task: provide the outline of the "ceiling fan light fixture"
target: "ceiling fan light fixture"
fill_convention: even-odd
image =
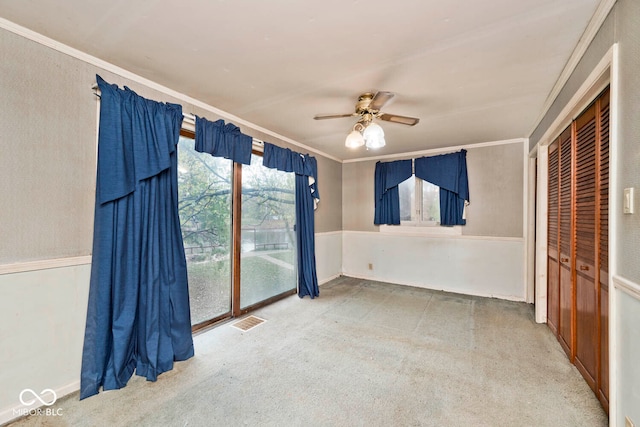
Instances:
[[[363,135],[357,130],[353,130],[347,137],[345,142],[345,146],[348,148],[357,148],[364,145],[365,141]]]
[[[363,135],[364,141],[368,149],[375,149],[380,148],[386,145],[383,128],[377,124],[372,122],[364,129]]]

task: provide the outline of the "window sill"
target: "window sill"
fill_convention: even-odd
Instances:
[[[400,225],[380,225],[380,232],[391,234],[410,235],[433,236],[462,236],[462,226],[445,227],[437,225],[426,225],[408,224],[404,223]]]

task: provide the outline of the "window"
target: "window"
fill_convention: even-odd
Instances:
[[[439,201],[440,188],[435,185],[421,179],[412,176],[398,185],[400,204],[400,216],[401,222],[400,226],[394,225],[380,225],[380,231],[389,233],[431,235],[436,236],[455,236],[462,235],[462,227],[457,225],[455,226],[440,226],[440,199]]]
[[[439,225],[440,219],[439,192],[439,187],[435,185],[412,176],[399,185],[400,209],[401,225],[428,226],[435,226]]]

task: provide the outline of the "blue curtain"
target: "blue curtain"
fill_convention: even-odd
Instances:
[[[213,156],[226,158],[238,163],[249,165],[251,161],[252,143],[253,139],[252,137],[241,133],[238,127],[230,123],[225,124],[222,119],[212,122],[200,117],[196,116],[195,151],[208,153]]]
[[[392,162],[377,162],[375,170],[375,180],[374,189],[375,203],[374,224],[378,225],[383,224],[396,225],[400,225],[400,209],[398,185],[412,176],[412,160],[402,160]]]
[[[429,157],[423,157],[415,159],[415,176],[436,185],[440,187],[440,205],[441,225],[445,226],[462,225],[466,224],[464,217],[464,205],[470,201],[469,196],[468,180],[466,158],[466,149],[459,152]]]
[[[320,198],[317,186],[317,163],[314,157],[297,153],[289,149],[278,147],[265,141],[264,145],[263,166],[287,172],[292,172],[296,173],[295,182],[296,204],[295,208],[296,214],[296,228],[298,259],[298,297],[309,296],[313,299],[319,295],[319,291],[316,268],[315,251],[315,237],[314,210]]]
[[[152,381],[161,373],[172,369],[174,361],[188,359],[194,355],[190,317],[186,264],[178,214],[177,171],[177,145],[182,118],[181,106],[146,100],[127,88],[121,90],[96,76],[101,96],[96,199],[93,250],[88,307],[81,371],[81,399],[97,394],[101,386],[105,390],[123,388],[134,372]]]

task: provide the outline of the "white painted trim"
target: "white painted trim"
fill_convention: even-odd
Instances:
[[[315,233],[315,236],[325,236],[336,235],[340,235],[342,234],[342,230],[337,230],[339,231],[320,232]]]
[[[535,224],[535,191],[536,187],[535,176],[535,169],[536,159],[529,158],[528,153],[528,143],[523,146],[523,182],[524,186],[523,193],[523,211],[524,215],[523,222],[523,233],[525,237],[524,248],[524,278],[523,282],[525,287],[524,294],[528,303],[534,303],[535,299],[535,273],[534,269],[535,263],[535,238],[534,234]]]
[[[439,148],[430,149],[418,151],[402,153],[385,155],[362,158],[351,159],[343,160],[342,163],[349,163],[379,160],[403,158],[427,155],[432,155],[457,151],[461,149],[470,149],[509,144],[528,142],[528,138],[517,138],[515,139],[503,140],[477,143]]]
[[[619,78],[619,48],[616,42],[611,49],[610,80],[610,127],[609,134],[610,138],[609,155],[610,160],[609,171],[609,277],[609,283],[614,283],[614,274],[618,272],[617,258],[617,246],[618,225],[616,213],[619,209],[620,196],[617,191],[618,185],[618,164],[619,126],[618,111],[620,87]],[[618,338],[618,292],[615,285],[609,293],[609,407],[610,425],[618,425],[618,418],[622,419],[624,414],[618,414],[618,378],[620,374],[618,370],[618,351],[619,347]]]
[[[410,225],[406,224],[396,225],[389,225],[383,224],[379,226],[379,232],[382,233],[400,235],[423,236],[427,237],[458,236],[462,236],[462,226],[457,225],[455,226],[445,227],[437,225],[432,226]]]
[[[625,292],[627,294],[633,298],[640,301],[640,285],[632,281],[617,275],[612,275],[612,283],[614,284],[615,288]]]
[[[19,412],[17,411],[28,409],[23,405],[18,403],[18,405],[0,410],[0,426],[11,421],[15,421],[24,417],[14,415],[14,411]],[[57,397],[56,401],[60,400],[63,397],[80,390],[80,380],[71,383],[65,386],[61,387],[54,390]],[[36,409],[44,405],[38,405],[40,406],[28,407],[30,409]],[[16,402],[19,402],[19,396],[16,396]]]
[[[541,112],[529,134],[532,135],[547,114],[553,103],[567,82],[601,27],[617,0],[601,0],[596,9],[584,32],[566,64],[554,85],[545,102]]]
[[[510,237],[488,236],[455,235],[426,235],[422,233],[387,233],[376,231],[367,231],[345,230],[344,229],[343,234],[367,235],[390,236],[397,237],[401,236],[412,237],[430,238],[447,239],[475,240],[498,241],[503,241],[524,242],[525,239],[521,237]]]
[[[59,52],[118,75],[132,81],[158,91],[192,105],[203,109],[233,122],[237,125],[242,125],[273,137],[327,158],[341,163],[343,161],[328,154],[250,122],[239,117],[157,83],[110,63],[64,44],[0,17],[0,27],[6,30]],[[87,90],[92,86],[88,84]]]
[[[535,230],[536,236],[535,243],[536,251],[535,255],[536,263],[536,277],[535,314],[536,322],[541,323],[546,323],[547,319],[547,264],[548,260],[547,245],[547,225],[548,195],[546,190],[548,187],[548,145],[538,145],[538,163],[537,186],[538,190],[536,200],[538,214],[536,218],[536,226]]]
[[[71,257],[65,258],[40,260],[16,263],[0,265],[0,275],[49,269],[91,264],[92,256],[87,256]]]

